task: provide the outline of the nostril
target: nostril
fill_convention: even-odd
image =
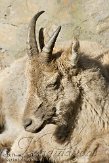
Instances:
[[[52,109],[55,114],[56,111],[56,107],[53,107]]]
[[[24,122],[24,128],[26,128],[32,124],[32,119],[25,119]]]

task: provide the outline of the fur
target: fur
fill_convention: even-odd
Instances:
[[[101,141],[103,146],[108,145],[108,136],[106,137],[109,130],[108,123],[109,123],[108,102],[109,95],[108,76],[108,64],[107,60],[108,52],[102,54],[102,52],[95,56],[91,52],[91,48],[96,50],[97,54],[97,46],[89,43],[80,42],[79,60],[75,68],[72,65],[70,46],[63,50],[63,49],[56,48],[59,50],[54,51],[54,58],[52,62],[47,65],[44,65],[42,55],[37,61],[37,56],[31,58],[25,57],[20,59],[14,63],[8,68],[1,72],[0,77],[0,113],[1,111],[0,125],[3,130],[0,136],[0,149],[11,148],[10,156],[14,153],[16,155],[24,153],[25,156],[28,153],[37,153],[36,158],[42,159],[44,156],[55,162],[85,162],[84,159],[88,162]],[[23,130],[23,121],[28,118],[32,118],[33,123],[28,130],[34,132],[34,127],[40,127],[41,124],[44,123],[43,129],[38,133],[30,133]],[[27,138],[31,138],[31,143],[27,141],[28,139],[24,140],[22,149],[18,147],[18,142],[26,137]],[[87,47],[91,47],[87,53]],[[25,152],[28,145],[28,150]],[[18,157],[16,158],[20,159],[22,158]],[[25,68],[26,70],[26,76],[25,73]]]

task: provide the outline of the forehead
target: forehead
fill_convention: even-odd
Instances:
[[[34,78],[33,79],[35,80],[38,79],[38,82],[40,78],[49,78],[53,76],[59,72],[58,67],[58,65],[56,61],[53,61],[49,63],[46,65],[42,62],[40,60],[38,61],[37,57],[33,57],[35,58],[29,59],[27,60],[26,69],[26,74],[27,78],[31,77],[30,79]]]
[[[73,69],[73,71],[71,71],[72,67],[71,63],[72,63],[69,58],[70,54],[70,48],[67,49],[53,54],[53,58],[52,61],[48,62],[49,63],[44,63],[43,58],[43,53],[38,56],[37,55],[33,56],[32,57],[27,59],[27,64],[26,69],[27,75],[28,73],[27,77],[32,76],[30,77],[36,80],[37,77],[37,79],[44,78],[48,78],[52,77],[55,73],[64,74],[64,76],[70,74],[72,74],[72,72],[74,76],[74,73],[75,69]]]

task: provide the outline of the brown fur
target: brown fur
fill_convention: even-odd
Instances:
[[[105,66],[104,70],[103,64],[107,66],[109,64],[104,62],[107,60],[105,60],[103,54],[94,57],[91,53],[89,58],[89,55],[86,51],[82,51],[82,46],[80,48],[80,58],[76,67],[72,66],[71,54],[70,47],[63,51],[56,54],[52,62],[47,65],[43,64],[43,58],[42,56],[37,59],[37,55],[31,59],[29,59],[26,57],[17,61],[8,68],[1,72],[0,77],[0,90],[1,108],[2,116],[6,118],[1,121],[1,124],[4,124],[5,128],[4,132],[0,136],[0,148],[4,148],[12,146],[11,152],[17,154],[22,152],[26,147],[24,141],[24,148],[21,150],[18,145],[19,140],[24,137],[32,137],[32,142],[28,149],[28,152],[37,152],[40,157],[44,154],[46,157],[50,157],[51,160],[55,162],[74,162],[74,160],[80,160],[84,159],[80,156],[87,156],[87,160],[89,160],[89,156],[91,156],[93,152],[96,147],[94,145],[95,139],[99,139],[100,136],[107,134],[109,129],[108,126],[109,116],[108,109],[108,94],[109,90],[107,82],[108,82],[108,72]],[[35,127],[37,129],[44,123],[43,129],[37,134],[25,132],[22,125],[22,120],[27,118],[32,118],[33,123],[28,130],[34,132]],[[70,153],[66,156],[65,153],[60,156],[60,150]],[[52,151],[57,153],[57,155],[51,154]],[[83,47],[87,47],[86,42]],[[26,66],[26,78],[25,75],[25,68]],[[96,46],[92,48],[97,50]],[[99,60],[95,59],[100,56]],[[53,125],[48,123],[55,123]],[[91,44],[89,42],[88,46]],[[50,142],[52,138],[52,143]],[[97,145],[100,143],[98,141]],[[80,45],[83,45],[81,42]],[[101,61],[103,62],[101,65]],[[25,61],[27,64],[25,65]],[[56,109],[55,111],[54,106]]]

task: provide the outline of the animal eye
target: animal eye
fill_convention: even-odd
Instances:
[[[58,87],[58,86],[57,82],[53,82],[55,83],[51,83],[47,85],[47,88],[57,89]]]
[[[60,84],[60,80],[58,79],[52,83],[49,83],[47,86],[47,88],[50,88],[55,90],[59,88]]]
[[[49,81],[46,88],[49,88],[54,89],[54,90],[59,88],[60,84],[60,76],[57,76],[53,81],[53,77],[51,81],[50,79]]]

